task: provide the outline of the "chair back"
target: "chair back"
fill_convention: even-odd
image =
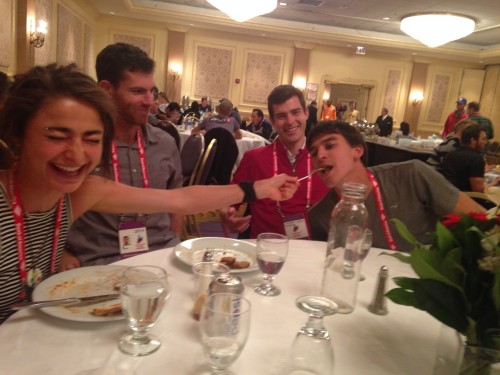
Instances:
[[[207,185],[209,181],[209,175],[214,164],[214,160],[218,149],[217,144],[217,139],[212,139],[209,143],[204,153],[202,161],[200,166],[197,171],[192,185]]]
[[[166,125],[161,123],[156,126],[169,134],[174,138],[178,150],[180,150],[180,136],[176,126],[172,122],[168,121]]]
[[[188,138],[184,144],[180,154],[181,160],[182,171],[183,181],[183,186],[191,185],[198,170],[200,166],[202,161],[205,148],[205,142],[203,134],[193,134]]]
[[[217,152],[215,156],[212,169],[209,174],[209,181],[213,184],[226,185],[230,183],[234,166],[237,159],[239,151],[236,142],[232,133],[226,129],[222,128],[213,128],[205,133],[205,138],[207,143],[213,139],[217,139]]]

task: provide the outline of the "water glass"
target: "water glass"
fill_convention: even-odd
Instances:
[[[135,356],[141,356],[149,354],[157,350],[160,346],[160,341],[155,335],[148,334],[148,330],[154,325],[164,305],[166,299],[169,295],[170,291],[166,273],[164,269],[156,266],[139,266],[126,269],[122,274],[121,287],[121,299],[123,311],[128,323],[129,330],[121,337],[119,344],[120,350],[128,354]]]
[[[251,305],[249,301],[237,294],[221,293],[216,293],[207,297],[203,306],[200,319],[200,329],[202,345],[204,353],[209,362],[213,374],[229,374],[228,367],[234,363],[241,353],[246,343],[249,332],[251,316],[250,317]]]
[[[222,263],[214,262],[200,262],[193,265],[192,267],[194,279],[193,298],[194,301],[193,316],[196,320],[199,320],[202,307],[205,300],[209,293],[208,289],[211,282],[214,278],[222,274],[230,274],[230,268]]]
[[[368,253],[372,246],[372,239],[373,235],[371,230],[370,229],[366,229],[364,238],[360,251],[360,260],[361,262],[365,259],[368,254]],[[360,281],[363,281],[367,278],[362,274],[360,274]]]
[[[264,282],[257,286],[254,290],[257,293],[266,296],[276,296],[281,294],[281,290],[273,284],[273,277],[278,274],[282,268],[286,259],[288,251],[288,238],[284,235],[273,233],[260,233],[257,238],[257,249],[256,247],[257,262],[260,269],[264,274]]]

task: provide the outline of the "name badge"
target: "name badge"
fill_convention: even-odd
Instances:
[[[295,215],[286,216],[283,220],[284,220],[284,227],[286,236],[290,239],[310,239],[310,237],[307,225],[304,214],[299,214]]]
[[[119,225],[119,235],[120,253],[122,259],[148,251],[149,247],[148,248],[147,232],[144,223],[137,221],[131,221],[127,222],[124,222]]]

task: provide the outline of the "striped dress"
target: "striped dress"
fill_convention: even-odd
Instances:
[[[21,285],[18,262],[17,244],[11,207],[5,187],[0,182],[0,324],[13,312],[8,307],[14,303],[19,302],[19,295],[21,291]],[[55,219],[56,206],[46,213],[24,214],[24,220],[27,252],[26,257],[27,270],[33,267],[41,268],[44,280],[50,276],[50,268]],[[56,258],[56,271],[59,264],[61,256],[65,246],[66,238],[71,222],[69,198],[66,194],[63,204],[61,222],[61,227]]]

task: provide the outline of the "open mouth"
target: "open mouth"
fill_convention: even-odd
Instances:
[[[66,175],[75,176],[79,174],[83,171],[84,167],[85,166],[67,166],[59,164],[52,164],[52,165],[58,172],[66,174]]]
[[[319,172],[319,173],[324,175],[328,173],[333,167],[329,165],[324,166],[320,167],[322,168]]]

